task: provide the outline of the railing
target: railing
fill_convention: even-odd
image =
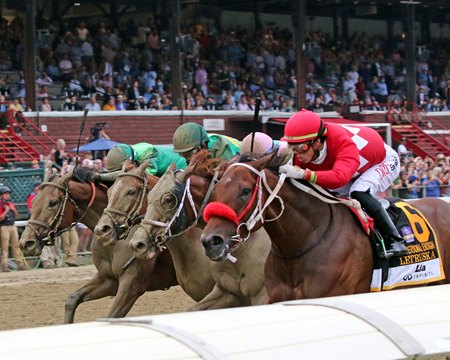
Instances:
[[[8,131],[11,135],[16,133],[16,128],[18,128],[22,134],[26,134],[28,136],[41,147],[41,153],[46,152],[47,154],[51,150],[47,143],[56,144],[56,141],[45,133],[40,130],[33,122],[25,117],[21,113],[12,109],[8,111],[9,125]],[[28,128],[29,127],[39,135],[37,136],[30,131]],[[19,118],[22,122],[18,121]],[[43,141],[46,140],[47,142]]]
[[[446,136],[445,135],[447,132],[449,130],[436,120],[430,117],[425,112],[417,110],[417,106],[414,102],[411,107],[412,107],[412,111],[404,112],[398,111],[400,112],[395,111],[398,109],[389,104],[387,112],[387,116],[388,120],[391,124],[396,123],[400,125],[411,125],[418,129],[422,131],[428,129],[439,130],[441,131],[436,131],[437,136],[432,137],[435,141],[439,142],[444,147],[448,145]],[[438,140],[438,136],[440,133],[443,141]],[[428,125],[429,123],[431,127]]]
[[[393,192],[405,191],[410,192],[408,191],[415,190],[417,193],[418,198],[425,198],[427,186],[425,185],[411,185],[410,187],[390,188],[387,190],[388,196],[392,197],[393,196]],[[440,192],[441,197],[446,198],[450,201],[450,195],[445,195],[450,193],[449,188],[450,190],[450,185],[448,184],[444,184],[446,185],[438,185]],[[443,193],[442,189],[447,189]],[[413,199],[408,197],[404,199]]]

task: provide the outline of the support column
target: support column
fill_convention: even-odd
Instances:
[[[262,29],[261,15],[262,11],[263,4],[259,3],[256,3],[254,14],[255,24],[255,28],[256,32],[260,32]]]
[[[394,48],[394,41],[393,28],[394,22],[392,16],[388,15],[387,16],[386,22],[387,28],[387,33],[388,45],[388,49],[391,50]]]
[[[344,7],[341,12],[341,25],[342,37],[346,40],[348,40],[348,15],[346,14],[346,10]]]
[[[306,108],[306,80],[305,57],[305,37],[306,29],[305,31],[306,23],[306,0],[297,0],[293,3],[294,9],[292,19],[294,30],[296,53],[297,93],[296,105],[298,109]]]
[[[181,96],[182,98],[181,83],[182,78],[181,75],[181,67],[179,42],[180,36],[180,0],[171,0],[171,16],[169,21],[170,33],[170,55],[172,74],[171,87],[172,85],[172,101],[174,105],[181,109]]]
[[[339,15],[340,11],[339,10],[336,6],[333,13],[332,22],[333,20],[333,41],[336,42],[339,37],[339,23],[338,25]]]
[[[24,61],[25,91],[26,91],[26,103],[34,112],[36,109],[36,89],[35,85],[36,71],[35,56],[36,58],[36,45],[34,41],[35,37],[36,0],[30,0],[25,2],[26,9],[25,16],[25,22]]]
[[[415,16],[415,6],[411,4],[405,4],[406,16],[406,21],[405,23],[406,27],[405,31],[406,35],[405,41],[406,41],[405,48],[406,52],[405,56],[406,70],[407,75],[406,84],[406,89],[407,101],[410,106],[413,104],[414,108],[416,103],[416,83],[415,54],[415,34],[414,30]]]

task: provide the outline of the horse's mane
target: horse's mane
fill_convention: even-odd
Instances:
[[[202,149],[197,153],[193,155],[191,160],[188,166],[185,170],[185,174],[194,175],[209,179],[213,178],[214,174],[216,170],[223,171],[223,166],[228,162],[218,158],[211,158],[209,151],[206,149]]]
[[[278,155],[278,146],[272,150],[266,153],[258,154],[260,153],[245,153],[240,156],[239,162],[246,163],[258,160],[267,156],[271,155],[270,160],[265,167],[269,170],[277,173],[279,166],[285,164],[290,157],[290,154]]]
[[[95,173],[95,171],[89,168],[81,166],[82,167],[78,167],[71,172],[67,173],[70,174],[67,176],[71,177],[71,181],[72,180],[79,183],[86,183],[88,178]]]

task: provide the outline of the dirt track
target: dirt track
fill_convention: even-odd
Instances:
[[[82,286],[91,278],[95,271],[94,265],[75,268],[42,269],[5,273],[0,273],[0,330],[24,328],[58,324],[62,324],[64,317],[64,303],[68,295]],[[148,292],[138,300],[128,315],[133,316],[179,312],[184,311],[194,303],[181,289],[178,285],[166,291]],[[106,317],[114,299],[110,297],[81,304],[78,308],[75,317],[75,322],[84,322]]]

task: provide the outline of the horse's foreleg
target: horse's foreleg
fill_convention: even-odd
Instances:
[[[145,293],[146,289],[146,283],[147,279],[140,278],[133,273],[135,271],[131,272],[126,271],[119,279],[119,287],[111,309],[107,317],[117,318],[126,316],[139,297]]]
[[[251,299],[251,305],[264,305],[269,303],[269,299],[266,288],[263,286],[259,292]]]
[[[94,276],[89,282],[79,289],[73,293],[69,295],[65,302],[65,314],[64,323],[73,323],[74,321],[75,312],[79,304],[89,301],[101,298],[108,296],[113,296],[116,294],[118,285],[115,279],[107,278],[104,277],[97,272]]]
[[[223,290],[216,284],[212,291],[208,295],[195,305],[189,308],[188,311],[193,311],[213,309],[229,308],[234,307],[245,306],[249,305],[239,297],[229,292]]]

